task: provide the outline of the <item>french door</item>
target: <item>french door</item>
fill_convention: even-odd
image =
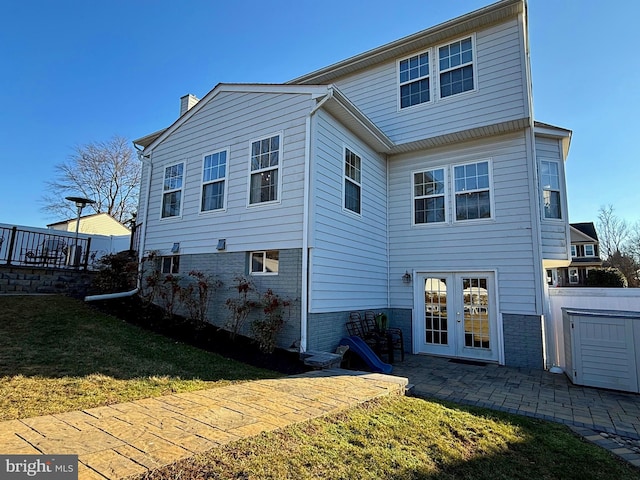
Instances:
[[[497,316],[494,291],[494,274],[490,272],[457,272],[455,273],[420,273],[416,275],[417,332],[416,345],[418,352],[455,357],[498,361],[497,328]]]

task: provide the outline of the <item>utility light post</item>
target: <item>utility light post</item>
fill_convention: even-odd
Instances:
[[[91,199],[80,197],[76,197],[70,196],[65,198],[70,201],[74,202],[77,208],[77,219],[75,233],[75,238],[74,247],[72,255],[72,262],[74,266],[78,266],[79,260],[77,253],[78,245],[78,238],[80,221],[82,210],[89,204],[97,203]]]

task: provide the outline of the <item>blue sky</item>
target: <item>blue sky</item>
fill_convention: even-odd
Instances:
[[[491,0],[458,0],[454,2],[367,0],[325,0],[319,3],[305,0],[171,1],[129,0],[91,1],[5,0],[0,38],[1,75],[0,80],[0,158],[4,179],[0,195],[0,223],[40,226],[56,221],[41,211],[41,198],[46,181],[54,175],[54,165],[68,158],[74,146],[107,139],[117,134],[133,140],[170,125],[179,113],[179,97],[190,92],[201,98],[219,82],[280,83],[490,4]],[[640,15],[640,3],[635,0],[529,0],[529,16],[535,119],[574,130],[567,170],[570,222],[595,221],[600,205],[612,204],[617,214],[631,222],[640,220],[640,191],[638,187],[637,114],[640,109],[640,67],[637,58],[637,19]]]

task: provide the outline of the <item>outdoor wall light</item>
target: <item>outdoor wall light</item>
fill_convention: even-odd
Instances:
[[[171,253],[175,254],[179,252],[180,248],[180,244],[179,242],[175,242],[172,247],[171,249]]]
[[[407,271],[405,271],[405,273],[402,277],[402,279],[403,283],[407,284],[411,283],[411,278],[412,280],[411,274]]]
[[[226,239],[219,239],[216,248],[218,251],[225,250],[226,248]]]

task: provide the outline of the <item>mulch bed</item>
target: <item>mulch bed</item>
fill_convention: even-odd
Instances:
[[[155,305],[148,305],[136,296],[126,298],[92,302],[88,304],[100,311],[122,319],[130,323],[166,336],[181,342],[251,365],[287,374],[296,374],[310,370],[299,360],[299,353],[281,349],[276,349],[271,355],[261,352],[254,341],[247,337],[238,335],[232,340],[228,331],[220,329],[212,324],[195,327],[193,323],[183,317],[175,315],[170,319],[166,319],[163,310]]]

